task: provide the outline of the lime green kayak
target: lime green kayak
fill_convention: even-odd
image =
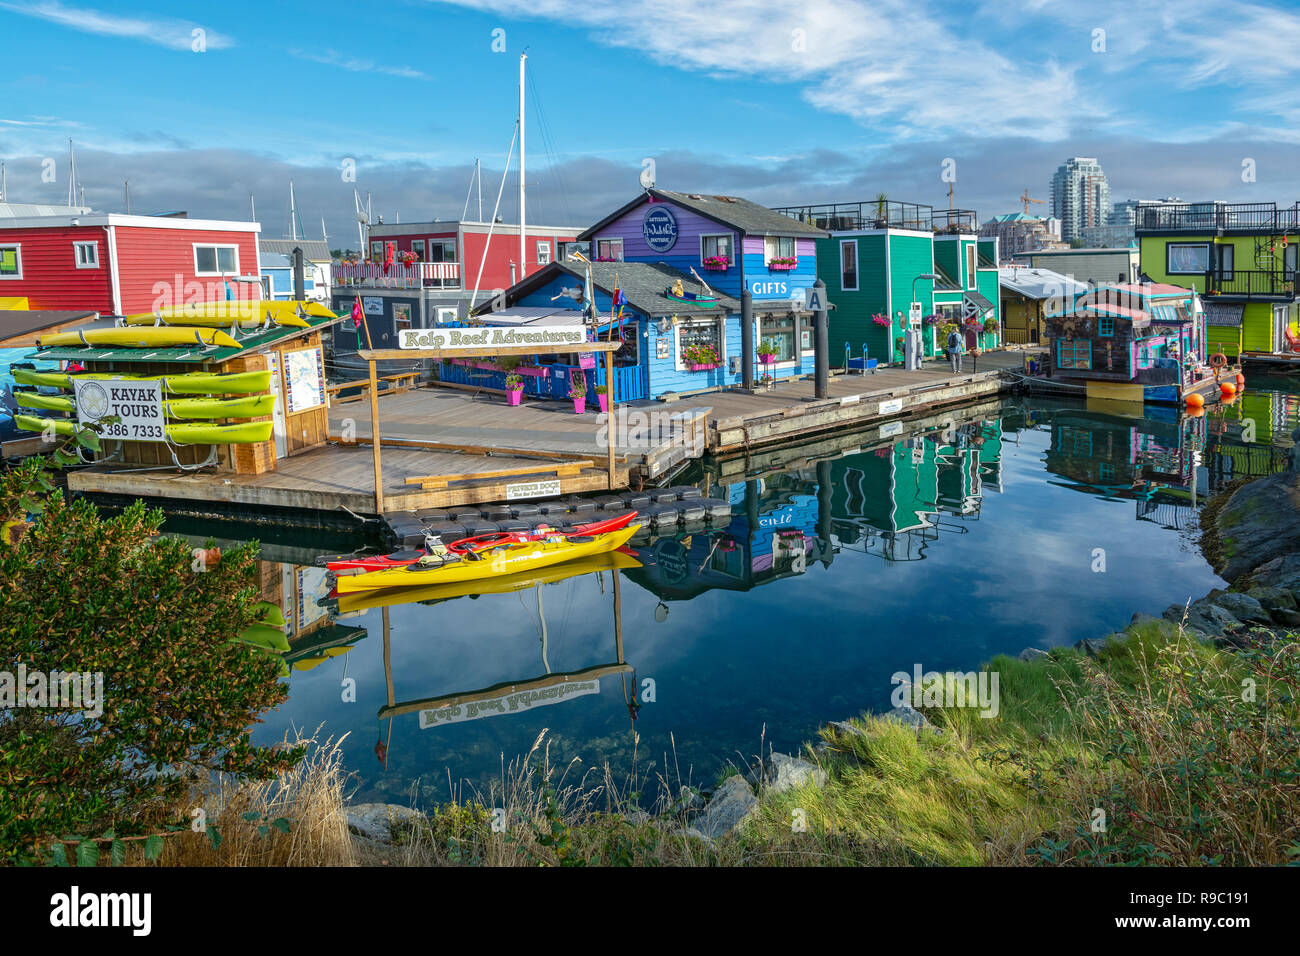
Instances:
[[[222,425],[207,423],[168,423],[167,428],[167,438],[174,444],[235,444],[263,442],[270,438],[273,425],[271,421]],[[72,435],[77,429],[77,423],[67,419],[52,419],[20,414],[14,417],[15,425],[21,429],[34,432],[42,432],[52,427],[57,435]]]
[[[230,399],[200,398],[169,400],[165,402],[165,410],[167,417],[181,419],[212,419],[253,418],[272,415],[274,409],[275,399],[272,394],[246,396]]]
[[[259,623],[251,626],[238,635],[238,640],[251,645],[286,652],[290,650],[290,645],[282,630],[276,627]]]
[[[193,372],[162,376],[167,391],[180,394],[239,394],[264,392],[269,389],[271,372],[266,370],[228,373]],[[16,384],[70,388],[72,378],[101,380],[114,379],[126,381],[156,379],[161,376],[132,375],[110,372],[77,373],[73,376],[66,372],[42,371],[14,366],[11,371]]]
[[[17,404],[22,407],[27,408],[68,412],[74,411],[74,401],[71,397],[62,395],[48,395],[35,392],[20,390],[15,390],[12,394]]]

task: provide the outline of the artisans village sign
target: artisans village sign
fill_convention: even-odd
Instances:
[[[477,349],[500,347],[535,347],[544,352],[561,347],[581,345],[587,342],[588,330],[582,326],[556,326],[541,328],[518,328],[496,327],[449,329],[402,329],[399,334],[399,347],[403,349],[429,349],[447,351],[461,350],[471,352]]]

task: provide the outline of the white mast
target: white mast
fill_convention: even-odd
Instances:
[[[519,280],[526,278],[527,260],[526,256],[525,197],[526,170],[525,161],[525,70],[526,52],[520,54],[519,85],[519,137],[520,149],[519,182]]]
[[[250,193],[250,209],[251,217],[250,221],[256,222],[257,220],[255,208],[255,199],[254,194]]]
[[[294,192],[294,185],[291,179],[289,184],[290,198],[290,213],[291,239],[298,240],[297,229],[297,221],[296,204]]]
[[[322,233],[322,238],[328,243],[328,236],[326,228],[325,219],[323,212],[321,217]]]
[[[0,202],[7,201],[6,175],[4,162],[0,161]]]
[[[476,176],[478,200],[478,221],[482,223],[482,200],[481,177],[481,160],[476,157]]]
[[[75,156],[72,139],[70,137],[69,142],[70,169],[67,206],[71,207],[75,205],[76,196],[75,187],[76,179],[75,160]]]
[[[126,212],[129,216],[130,212],[129,178],[128,180],[124,180],[124,191],[126,210]]]

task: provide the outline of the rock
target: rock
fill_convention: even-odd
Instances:
[[[1297,602],[1293,593],[1283,588],[1277,587],[1266,587],[1256,586],[1245,593],[1258,601],[1265,610],[1271,613],[1278,610],[1291,610],[1297,608]]]
[[[706,839],[715,839],[729,833],[742,823],[756,809],[758,801],[750,785],[743,777],[737,775],[728,778],[716,790],[704,810],[696,820],[694,829]]]
[[[764,769],[763,779],[766,789],[772,793],[779,793],[812,782],[817,786],[825,785],[829,777],[825,770],[804,759],[773,751]]]
[[[641,825],[649,823],[651,819],[650,814],[640,808],[635,808],[624,813],[623,818],[633,825]]]
[[[1291,553],[1266,562],[1256,569],[1251,577],[1257,586],[1281,588],[1293,592],[1300,591],[1300,553]]]
[[[1027,647],[1018,654],[1018,659],[1026,662],[1044,658],[1049,656],[1047,651],[1043,649],[1035,647]]]
[[[1212,599],[1211,603],[1215,606],[1221,608],[1239,620],[1244,622],[1265,623],[1269,621],[1269,614],[1258,600],[1244,593],[1226,592]]]
[[[1202,600],[1189,605],[1189,624],[1209,633],[1216,634],[1239,629],[1244,625],[1237,617],[1225,608],[1213,603]]]
[[[866,734],[862,728],[847,721],[833,721],[828,724],[840,733],[847,736],[860,736]]]
[[[348,827],[353,832],[369,840],[385,844],[393,843],[394,831],[427,819],[424,814],[417,810],[396,804],[374,803],[366,803],[345,807],[345,813]]]
[[[1082,651],[1087,657],[1097,657],[1106,646],[1109,638],[1086,638],[1075,643],[1074,649]]]
[[[1227,581],[1236,581],[1283,555],[1295,558],[1300,550],[1300,474],[1287,472],[1258,479],[1236,490],[1218,513],[1216,528],[1225,564],[1220,573]],[[1256,583],[1289,586],[1280,582],[1256,579]],[[1297,585],[1300,585],[1300,564],[1295,567]]]
[[[894,707],[891,711],[883,715],[883,719],[896,721],[917,730],[918,735],[923,731],[928,731],[937,735],[943,732],[933,726],[924,715],[908,704],[903,704]]]
[[[1136,627],[1151,623],[1159,623],[1166,619],[1158,618],[1141,612],[1133,613],[1130,623],[1130,627]]]
[[[1294,609],[1279,609],[1272,612],[1272,618],[1278,624],[1285,627],[1300,629],[1300,610]]]

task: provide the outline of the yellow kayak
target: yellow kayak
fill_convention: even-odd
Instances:
[[[267,441],[272,434],[273,422],[268,420],[263,422],[250,422],[222,425],[206,423],[169,423],[166,427],[167,439],[174,444],[237,444]],[[69,419],[52,419],[20,414],[14,417],[14,423],[20,429],[35,432],[44,432],[48,429],[53,429],[54,434],[65,436],[73,435],[78,429],[77,422]]]
[[[13,390],[12,394],[17,405],[24,408],[61,411],[70,413],[74,411],[74,401],[71,397],[59,395],[49,395],[23,390]]]
[[[248,301],[224,301],[190,304],[126,316],[123,322],[129,326],[155,326],[160,320],[163,326],[178,326],[227,328],[237,324],[242,327],[260,325],[269,316],[272,322],[277,325],[306,328],[310,325],[302,316],[336,318],[335,314],[319,303],[294,300],[252,300]]]
[[[643,567],[642,562],[637,558],[620,550],[606,552],[572,560],[559,565],[532,572],[525,572],[451,584],[442,584],[340,594],[338,604],[339,614],[346,614],[382,607],[409,603],[441,601],[470,595],[501,594],[523,590],[542,584],[553,583],[583,574],[608,570],[626,570]]]
[[[83,379],[132,381],[163,378],[166,391],[171,393],[200,395],[215,394],[239,394],[265,392],[270,388],[271,374],[270,370],[226,373],[194,372],[169,375],[130,375],[112,372],[70,373],[15,367],[11,369],[15,384],[69,388],[73,377]]]
[[[229,348],[240,348],[239,344],[225,332],[215,329],[159,327],[137,327],[91,329],[48,334],[38,337],[38,347],[43,348],[66,346],[147,348],[182,347],[190,346],[203,347],[213,346]]]
[[[164,403],[166,417],[180,419],[215,419],[254,418],[272,415],[276,398],[269,394],[226,399],[204,398],[178,399],[169,400]]]
[[[640,525],[632,525],[619,531],[593,537],[570,537],[547,541],[514,542],[482,552],[479,560],[464,558],[455,561],[449,552],[427,556],[412,564],[398,568],[352,575],[340,575],[337,579],[337,590],[340,595],[387,588],[408,588],[418,585],[448,584],[492,578],[529,571],[615,550],[624,544],[640,529]]]

